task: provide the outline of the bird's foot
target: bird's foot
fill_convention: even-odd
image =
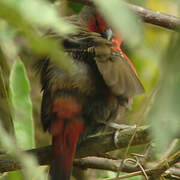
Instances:
[[[131,126],[122,124],[123,125],[119,125],[119,129],[116,130],[114,136],[114,143],[117,148],[120,148],[120,144],[119,146],[120,140],[119,142],[120,133],[121,131],[127,129],[131,130],[134,129],[135,130],[137,126],[135,125]]]
[[[112,122],[107,121],[109,122],[105,121],[98,121],[98,122],[103,124],[106,125],[106,126],[116,130],[120,130],[119,131],[126,129],[132,129],[136,128],[136,125],[132,125],[120,124]]]

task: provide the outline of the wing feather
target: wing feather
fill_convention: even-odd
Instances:
[[[136,74],[133,70],[132,68],[125,58],[119,53],[117,53],[113,52],[109,58],[104,61],[103,61],[98,58],[94,58],[96,59],[96,63],[99,70],[102,75],[105,82],[110,88],[113,93],[118,96],[122,96],[130,98],[137,95],[141,94],[145,92],[144,88]]]

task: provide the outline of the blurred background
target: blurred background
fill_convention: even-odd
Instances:
[[[33,67],[37,59],[37,54],[41,56],[52,56],[54,61],[58,61],[61,56],[62,49],[60,49],[56,42],[41,37],[43,31],[51,28],[55,31],[62,34],[73,31],[73,27],[63,21],[62,17],[68,15],[77,14],[83,7],[83,5],[62,0],[56,1],[34,0],[1,0],[0,3],[0,120],[2,129],[0,135],[0,153],[9,152],[22,163],[25,170],[1,174],[0,179],[16,180],[25,179],[47,179],[47,167],[39,167],[35,159],[20,153],[20,149],[29,149],[49,145],[51,140],[47,132],[43,132],[40,120],[41,93],[40,80]],[[168,155],[180,149],[180,142],[176,138],[179,132],[180,122],[179,116],[180,98],[180,36],[177,32],[142,22],[137,18],[127,12],[125,17],[120,8],[113,3],[107,6],[114,15],[111,18],[107,12],[107,22],[116,22],[120,28],[117,32],[124,32],[123,30],[127,28],[132,29],[124,34],[125,39],[122,46],[127,55],[133,63],[142,82],[146,90],[146,93],[135,98],[132,111],[128,112],[122,123],[140,126],[141,125],[150,124],[152,127],[151,133],[154,140],[148,147],[149,152],[148,161],[152,161],[162,159],[172,143],[175,142],[171,150]],[[179,17],[179,8],[180,4],[178,0],[130,0],[126,2],[162,12]],[[88,180],[110,178],[115,177],[116,173],[108,171],[96,170],[87,170],[75,169],[74,173],[78,179],[84,179]],[[147,150],[147,146],[131,147],[128,151],[129,156],[132,152],[142,154]],[[112,156],[119,158],[123,158],[127,149],[108,153]],[[97,6],[101,11],[105,10],[107,1],[102,0],[101,4],[97,2]],[[127,25],[122,28],[123,23],[118,21],[119,17],[123,17]],[[67,63],[61,59],[60,67],[67,68]],[[140,177],[127,178],[133,180],[140,180],[144,177]],[[137,20],[132,26],[131,22]]]

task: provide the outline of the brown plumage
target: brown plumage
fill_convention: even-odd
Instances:
[[[73,72],[69,73],[57,67],[48,59],[43,59],[39,61],[38,67],[41,74],[41,80],[43,91],[43,95],[41,111],[41,118],[44,130],[49,130],[53,138],[53,157],[50,170],[51,180],[68,180],[70,176],[72,162],[76,149],[77,144],[81,138],[93,133],[102,125],[98,121],[108,121],[116,116],[119,106],[126,107],[130,99],[139,94],[143,93],[144,89],[137,76],[137,75],[129,61],[122,51],[116,48],[117,44],[113,44],[111,40],[106,40],[104,37],[104,32],[109,28],[104,21],[93,8],[85,8],[80,16],[72,16],[65,19],[78,27],[78,32],[62,37],[50,31],[47,35],[60,40],[61,41],[68,56],[72,58]]]

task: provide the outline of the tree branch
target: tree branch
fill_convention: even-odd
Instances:
[[[169,158],[166,159],[160,163],[154,168],[153,167],[154,171],[154,172],[151,173],[151,179],[149,180],[157,179],[159,179],[157,178],[161,176],[161,174],[162,174],[168,169],[178,162],[180,162],[180,151],[177,152],[169,157]]]
[[[84,157],[86,158],[76,159],[74,161],[74,165],[81,168],[90,168],[94,169],[107,170],[116,172],[118,171],[120,166],[122,165],[122,169],[120,169],[124,172],[132,172],[140,170],[138,167],[136,167],[132,166],[132,163],[126,162],[128,163],[123,163],[123,160],[116,160],[107,158],[99,157]]]
[[[146,22],[155,25],[172,30],[176,30],[175,31],[179,30],[180,26],[180,18],[157,11],[146,8],[139,6],[131,4],[125,3],[128,7],[130,9],[143,19]],[[68,0],[71,1],[79,3],[90,6],[94,6],[93,2],[90,0]]]
[[[119,160],[109,159],[100,157],[88,157],[80,159],[75,159],[74,161],[74,165],[81,168],[90,168],[94,169],[107,170],[111,171],[118,172],[120,165],[122,168],[122,172],[131,173],[131,176],[138,172],[139,176],[141,174],[142,176],[142,172],[140,168],[137,164],[138,163],[132,164],[132,162],[130,161],[126,161],[126,163],[123,163],[123,160]],[[163,177],[168,178],[175,179],[179,178],[180,180],[180,169],[176,168],[169,168],[163,175]],[[148,163],[148,166],[144,165],[145,171],[145,172],[149,170],[147,169],[151,169],[150,173],[152,171],[153,167],[157,167],[154,164],[156,163]],[[177,159],[175,160],[178,160],[178,157],[176,156]],[[135,173],[132,173],[133,172]]]
[[[78,148],[76,155],[77,158],[89,156],[97,156],[103,153],[104,153],[118,149],[117,146],[114,141],[114,132],[111,132],[106,134],[98,136],[90,137],[84,142],[80,144],[82,145]],[[143,126],[136,129],[136,128],[130,129],[126,129],[119,132],[116,137],[116,144],[118,144],[118,147],[123,148],[127,147],[131,138],[133,136],[135,129],[136,133],[132,142],[132,145],[139,145],[148,143],[151,139],[148,133],[149,129],[149,127],[147,126]],[[51,157],[51,146],[47,146],[49,147],[43,147],[26,151],[27,152],[32,154],[36,156],[38,160],[40,165],[45,165],[49,164]],[[0,155],[0,172],[4,172],[16,170],[21,168],[20,165],[15,159],[8,155]]]
[[[117,179],[122,179],[135,176],[142,175],[143,175],[142,169],[137,165],[139,164],[135,162],[137,161],[131,161],[130,159],[126,161],[120,160],[116,160],[104,158],[91,157],[87,157],[87,158],[80,159],[76,159],[74,162],[75,165],[79,167],[87,168],[91,168],[105,170],[109,170],[117,172],[118,171],[120,166],[123,168],[121,169],[123,172],[127,172],[130,174],[123,175],[118,177]],[[176,163],[180,161],[180,151],[179,151],[177,152],[168,158],[161,162],[157,165],[156,166],[152,165],[153,163],[147,167],[144,168],[144,173],[145,173],[153,179],[151,180],[158,179],[158,177],[162,175],[167,178],[175,179],[180,178],[179,169],[175,168],[169,168],[175,165]],[[113,180],[110,178],[106,180]]]
[[[136,133],[132,142],[132,145],[138,145],[147,143],[151,141],[149,134],[148,135],[149,127],[147,126],[143,126],[138,128],[128,129],[123,130],[118,133],[112,132],[99,136],[90,137],[84,142],[81,145],[78,149],[76,156],[78,158],[82,158],[82,159],[74,159],[74,165],[79,167],[88,168],[100,169],[109,170],[117,172],[122,163],[122,172],[127,172],[130,174],[121,176],[120,175],[119,179],[140,175],[142,175],[142,172],[139,167],[134,165],[132,161],[126,160],[127,161],[109,159],[105,158],[89,157],[84,158],[81,157],[90,156],[97,156],[103,153],[118,149],[117,145],[122,148],[127,147],[131,138],[134,134],[136,129]],[[164,177],[171,178],[171,177],[176,178],[178,177],[178,171],[171,168],[173,165],[180,161],[180,151],[179,151],[157,165],[153,166],[147,166],[144,171],[153,178],[158,176],[164,174]],[[38,160],[40,165],[46,165],[50,163],[51,155],[51,146],[47,146],[49,147],[45,147],[29,150],[25,152],[32,154],[36,156]],[[0,172],[5,172],[20,169],[21,167],[17,160],[9,155],[3,154],[0,157]],[[115,138],[116,140],[116,146],[115,143]],[[116,133],[116,138],[114,137]]]
[[[142,7],[136,5],[128,4],[127,5],[128,7],[143,19],[146,22],[155,25],[172,30],[178,30],[180,27],[180,18],[170,15],[157,11]]]

